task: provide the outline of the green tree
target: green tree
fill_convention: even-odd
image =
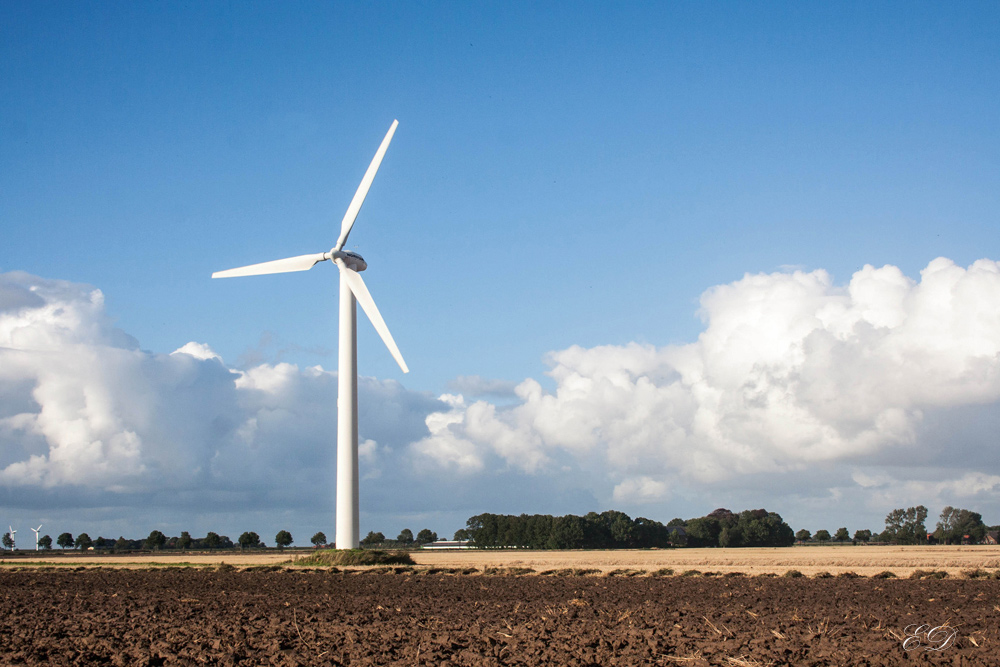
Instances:
[[[696,547],[734,547],[791,546],[795,540],[794,532],[783,520],[779,514],[762,509],[745,510],[737,514],[725,508],[720,508],[703,517],[689,520],[686,524],[686,545]]]
[[[367,546],[376,546],[385,542],[385,537],[383,533],[371,531],[361,540],[361,544]]]
[[[395,540],[404,544],[409,544],[414,542],[414,537],[412,532],[409,528],[404,528],[397,537]]]
[[[627,514],[617,511],[609,511],[601,514],[609,528],[613,548],[628,548],[634,546],[635,534],[633,521]]]
[[[744,534],[737,525],[733,522],[720,523],[720,530],[718,540],[718,546],[723,548],[732,547],[739,547],[746,546]]]
[[[870,541],[872,537],[872,531],[867,529],[863,529],[855,532],[853,540],[856,542],[866,543]]]
[[[51,550],[53,541],[49,535],[44,535],[39,539],[38,544],[39,547],[44,550]]]
[[[177,548],[184,550],[190,549],[193,541],[188,531],[182,531],[182,532],[176,543]]]
[[[15,546],[15,543],[10,533],[9,532],[5,532],[2,538],[2,544],[5,549],[13,550]]]
[[[131,542],[127,540],[121,535],[116,541],[114,545],[114,551],[119,553],[131,550]]]
[[[666,548],[671,546],[671,532],[660,522],[643,517],[637,517],[633,522],[633,534],[634,546],[638,548]]]
[[[453,540],[456,541],[466,541],[470,539],[469,532],[465,529],[459,529],[454,533]]]
[[[221,547],[221,538],[217,533],[209,531],[203,541],[204,546],[210,549],[215,549]]]
[[[62,549],[71,548],[74,546],[74,537],[69,532],[64,532],[58,536],[57,541],[57,545],[61,547]]]
[[[927,508],[921,505],[905,509],[899,508],[892,511],[886,518],[885,522],[886,528],[881,537],[885,541],[901,544],[926,544],[927,538],[927,531],[924,523],[928,513]]]
[[[735,519],[737,515],[725,508],[718,508],[710,512],[707,516],[718,520],[721,522]]]
[[[719,537],[721,530],[721,526],[719,520],[713,517],[707,516],[689,520],[686,525],[687,545],[693,547],[714,547],[719,546]]]
[[[248,548],[260,547],[260,538],[254,531],[248,531],[241,534],[238,539],[241,549]]]
[[[525,529],[523,533],[525,544],[528,548],[539,549],[544,549],[549,539],[554,520],[554,516],[548,515],[533,514],[524,518],[525,524]],[[472,540],[472,535],[468,534],[467,539]]]
[[[315,546],[319,546],[327,543],[327,538],[325,534],[321,531],[313,535],[311,539],[311,543]]]
[[[796,539],[802,542],[808,542],[811,538],[811,534],[809,530],[805,529],[801,529],[795,533]]]
[[[496,515],[486,513],[470,517],[467,521],[466,528],[476,546],[480,548],[486,548],[498,546],[497,537]]]
[[[820,529],[815,534],[815,540],[819,542],[828,542],[831,538],[830,533],[824,529]]]
[[[525,522],[523,520],[525,515],[520,516],[504,515],[496,516],[498,540],[500,545],[519,547],[524,545],[527,538]],[[420,533],[418,533],[416,541],[420,544]]]
[[[153,530],[144,541],[144,548],[148,550],[161,550],[167,541],[166,537],[160,530]]]
[[[718,517],[720,528],[718,544],[723,547],[745,547],[790,546],[795,542],[795,536],[791,529],[778,514],[763,509],[743,510],[738,515],[725,510],[718,510],[714,513]]]
[[[283,548],[290,546],[294,541],[291,534],[286,530],[281,530],[276,534],[275,539],[275,543],[278,547]]]
[[[987,529],[980,514],[969,510],[946,506],[942,512],[933,536],[940,542],[948,544],[961,544],[967,536],[969,541],[973,543],[981,542],[986,535]]]
[[[424,544],[431,543],[437,541],[438,537],[436,533],[429,530],[425,528],[419,531],[416,537],[415,541],[419,544]]]
[[[82,551],[87,550],[94,544],[92,540],[87,533],[82,533],[77,536],[74,545],[77,549]]]
[[[842,543],[847,541],[851,538],[849,532],[846,527],[838,528],[834,536],[835,540]]]
[[[599,514],[595,512],[590,512],[583,517],[584,539],[579,546],[583,548],[599,549],[616,548],[628,548],[634,546],[637,538],[635,524],[629,515],[615,510],[609,510]]]
[[[552,527],[546,547],[552,549],[577,549],[582,547],[585,537],[585,518],[574,515],[567,515],[560,517],[556,517],[552,523]]]

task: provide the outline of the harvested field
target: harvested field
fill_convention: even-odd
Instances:
[[[615,570],[642,570],[653,572],[661,569],[730,572],[749,574],[782,574],[793,569],[810,576],[823,572],[837,574],[848,572],[871,576],[887,570],[904,579],[916,570],[946,571],[952,578],[967,570],[1000,568],[1000,546],[852,546],[820,547],[578,551],[472,550],[443,551],[417,550],[410,553],[418,565],[442,568],[528,568],[538,571],[565,569],[596,569],[603,573]],[[19,552],[17,559],[0,559],[0,564],[15,565],[26,561],[62,565],[95,565],[119,567],[147,566],[152,563],[173,564],[215,565],[221,562],[237,566],[277,564],[313,551],[307,549],[283,551],[204,553],[174,553],[103,555],[72,553]]]
[[[931,658],[934,664],[995,665],[1000,638],[1000,581],[975,579],[911,580],[907,579],[750,577],[506,576],[331,571],[322,569],[218,571],[195,567],[154,570],[24,568],[0,570],[0,658],[5,664],[220,665],[718,665],[728,667],[768,665],[897,665]],[[915,625],[946,626],[937,633],[915,632]]]
[[[1000,568],[1000,546],[853,546],[823,547],[641,550],[573,551],[502,551],[480,550],[454,551],[417,551],[412,554],[418,564],[439,567],[528,567],[538,571],[567,568],[594,568],[607,572],[618,569],[638,569],[650,571],[667,568],[680,572],[693,569],[750,574],[782,574],[793,569],[809,576],[825,571],[834,574],[849,572],[870,576],[886,570],[893,571],[898,577],[907,577],[915,570],[943,570],[956,577],[964,570],[983,568]]]

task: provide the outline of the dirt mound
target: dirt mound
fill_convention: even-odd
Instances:
[[[500,576],[301,570],[293,568],[280,571],[212,571],[205,569],[0,571],[0,663],[23,665],[77,664],[148,665],[479,665],[901,665],[915,659],[957,665],[995,665],[1000,629],[1000,581],[992,579],[898,579],[782,577]]]

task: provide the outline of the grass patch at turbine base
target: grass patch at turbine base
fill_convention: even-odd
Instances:
[[[291,564],[297,566],[343,566],[416,565],[409,553],[402,551],[390,551],[362,549],[319,550],[306,556],[295,559]]]

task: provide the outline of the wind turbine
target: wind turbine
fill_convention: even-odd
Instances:
[[[368,168],[343,218],[339,237],[330,251],[265,262],[213,273],[212,278],[232,277],[301,271],[306,271],[321,261],[332,260],[337,266],[340,273],[337,449],[336,548],[359,548],[359,508],[357,366],[357,331],[356,304],[359,303],[403,372],[407,373],[408,369],[360,274],[368,265],[360,255],[343,248],[399,122],[394,120]]]
[[[9,533],[11,537],[12,547],[12,551],[16,549],[15,541],[14,537],[17,531],[14,529],[9,524]]]
[[[35,529],[31,529],[35,534],[36,538],[35,542],[36,550],[37,552],[39,549],[39,533],[42,526],[41,524],[39,527]]]

